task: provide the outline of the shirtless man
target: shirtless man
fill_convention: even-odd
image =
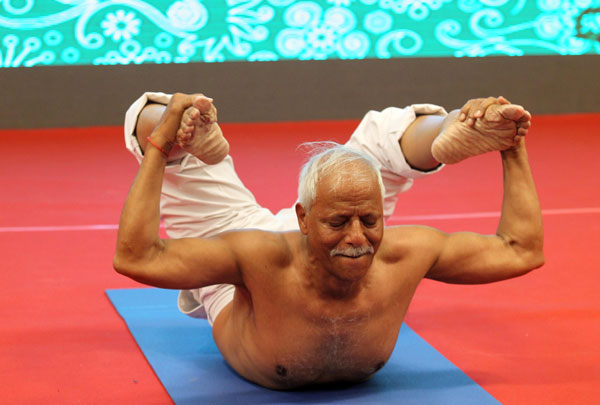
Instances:
[[[522,275],[544,264],[541,212],[527,157],[524,137],[530,125],[530,113],[502,98],[475,99],[447,115],[412,115],[408,121],[382,117],[389,112],[365,119],[346,147],[336,147],[310,159],[301,176],[295,226],[260,225],[262,221],[280,220],[251,201],[237,203],[238,177],[223,186],[224,209],[212,201],[215,175],[235,176],[229,159],[228,146],[221,137],[212,100],[200,95],[175,94],[166,106],[147,103],[136,120],[137,140],[144,153],[138,173],[123,208],[113,266],[120,273],[148,285],[180,290],[204,304],[217,346],[228,363],[244,378],[271,389],[289,389],[312,384],[365,381],[386,364],[395,346],[401,324],[415,290],[423,277],[450,283],[488,283]],[[385,158],[391,147],[377,149],[391,133],[402,164],[426,171],[485,151],[500,150],[504,171],[504,199],[496,236],[464,232],[449,234],[424,226],[384,227],[384,217],[392,213],[395,194],[407,188],[407,178],[393,175],[396,162]],[[226,214],[252,205],[252,215],[236,215],[221,221],[203,213],[212,209]],[[230,284],[231,293],[210,303],[210,298],[221,293],[220,287],[203,296],[204,286]],[[161,210],[167,227],[181,238],[161,240],[158,235]],[[214,170],[207,181],[196,181],[187,171]],[[185,204],[196,204],[199,213],[181,213]],[[262,220],[238,225],[249,216],[259,216]],[[183,188],[186,197],[177,202],[177,191]],[[206,165],[185,151],[191,152],[212,165]],[[389,114],[404,114],[404,109]]]

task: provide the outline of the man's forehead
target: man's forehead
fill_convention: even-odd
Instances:
[[[347,186],[341,185],[335,188],[326,188],[317,193],[315,200],[313,205],[320,207],[328,213],[335,212],[360,213],[361,216],[371,212],[376,212],[381,210],[381,195],[377,183],[373,184],[361,185],[354,183]]]
[[[378,218],[382,216],[382,211],[378,207],[374,206],[368,207],[328,207],[320,212],[323,218],[354,217],[369,217]]]
[[[320,178],[317,184],[317,197],[320,196],[343,200],[346,199],[355,199],[352,197],[363,197],[370,194],[379,194],[379,186],[376,175],[371,172],[342,172],[329,174]]]

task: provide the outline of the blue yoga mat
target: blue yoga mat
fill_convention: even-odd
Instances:
[[[357,404],[500,404],[495,399],[415,333],[407,325],[403,324],[393,355],[385,366],[368,382],[344,387],[291,391],[273,391],[260,387],[241,378],[226,364],[213,341],[208,321],[190,318],[180,313],[176,307],[177,291],[149,288],[137,289],[107,290],[108,297],[128,327],[150,364],[173,400],[178,404],[302,404],[330,403]]]

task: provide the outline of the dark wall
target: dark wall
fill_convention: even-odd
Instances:
[[[381,109],[391,105],[402,106],[413,103],[428,102],[439,104],[451,109],[459,107],[469,98],[493,95],[503,95],[514,102],[522,104],[535,114],[600,112],[600,82],[597,77],[600,70],[600,56],[536,56],[524,57],[395,59],[391,60],[279,62],[166,65],[51,67],[0,69],[1,98],[0,105],[0,128],[26,128],[121,125],[123,115],[129,104],[145,90],[172,92],[202,92],[214,98],[221,122],[238,122],[360,118],[368,109]]]

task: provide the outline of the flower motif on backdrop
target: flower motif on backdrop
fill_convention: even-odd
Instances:
[[[124,64],[247,61],[347,59],[407,57],[480,57],[494,55],[520,55],[543,54],[574,55],[600,53],[600,0],[309,0],[305,1],[277,0],[0,0],[0,67],[87,64],[105,65]]]
[[[105,20],[101,22],[101,26],[104,30],[103,34],[107,37],[112,37],[113,41],[117,42],[122,39],[129,40],[134,36],[139,34],[140,30],[139,27],[141,23],[140,19],[135,18],[135,14],[132,12],[125,13],[124,9],[120,9],[115,13],[108,13]]]

